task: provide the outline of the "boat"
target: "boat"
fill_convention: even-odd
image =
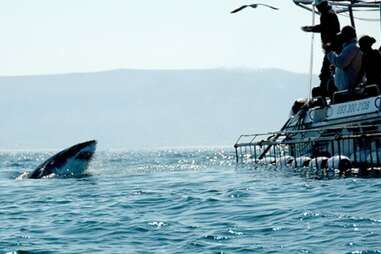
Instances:
[[[245,163],[281,165],[289,167],[303,167],[324,168],[327,175],[328,169],[340,174],[362,174],[366,175],[371,172],[381,176],[381,92],[379,86],[375,84],[370,84],[365,86],[357,86],[355,90],[350,92],[345,90],[336,92],[329,98],[317,97],[295,102],[292,108],[291,115],[280,131],[273,132],[241,135],[234,145],[237,163]],[[340,14],[344,14],[350,18],[351,23],[354,28],[357,11],[376,11],[381,13],[381,1],[361,0],[329,0],[330,5]],[[314,16],[316,12],[312,0],[294,0],[295,5],[312,12]],[[311,68],[311,83],[312,81],[312,66]]]

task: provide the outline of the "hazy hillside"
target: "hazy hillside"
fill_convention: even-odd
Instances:
[[[164,146],[190,146],[232,144],[239,134],[278,129],[286,119],[293,99],[306,96],[307,76],[279,70],[235,70],[214,69],[210,70],[119,70],[95,73],[37,76],[9,77],[0,77],[0,112],[2,119],[0,126],[0,149],[27,148],[55,148],[91,138],[97,138],[100,142],[99,148],[142,148]]]

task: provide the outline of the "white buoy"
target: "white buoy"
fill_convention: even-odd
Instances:
[[[294,157],[290,156],[283,156],[279,158],[276,163],[277,168],[286,168],[290,167],[293,161],[294,161]]]
[[[296,168],[307,167],[309,166],[309,162],[311,161],[311,158],[306,156],[300,156],[302,157],[297,157],[291,164],[292,167]]]
[[[327,173],[328,175],[333,172],[333,175],[337,169],[340,173],[344,173],[346,172],[352,168],[352,162],[349,157],[342,155],[335,155],[328,159],[328,168]]]
[[[259,164],[266,165],[271,164],[275,164],[276,160],[276,158],[274,157],[266,157],[258,161]]]
[[[328,161],[328,158],[326,157],[316,157],[318,158],[311,159],[311,161],[309,163],[309,167],[312,169],[325,169],[329,166],[327,165]]]

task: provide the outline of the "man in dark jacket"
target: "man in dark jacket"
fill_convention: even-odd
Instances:
[[[363,53],[363,59],[362,68],[366,78],[366,84],[377,84],[381,89],[381,54],[379,50],[375,49],[372,48],[372,46],[376,41],[374,38],[367,35],[363,36],[359,39],[360,50],[361,49]]]
[[[340,24],[338,18],[336,14],[332,9],[327,0],[315,0],[315,5],[320,13],[320,24],[313,26],[303,26],[302,30],[306,32],[311,32],[320,33],[321,35],[322,46],[327,44],[338,45],[342,45],[337,40],[336,34],[340,32]],[[330,63],[326,56],[327,52],[325,54],[321,70],[319,77],[321,81],[320,86],[321,95],[325,96],[329,96],[327,86],[328,82],[331,78]]]

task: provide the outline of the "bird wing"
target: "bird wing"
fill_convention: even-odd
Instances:
[[[247,6],[248,8],[248,5],[244,5],[236,9],[231,12],[233,14],[238,12],[246,8]]]
[[[258,4],[256,5],[260,5],[268,7],[275,10],[279,10],[279,8],[269,5],[265,4]]]

